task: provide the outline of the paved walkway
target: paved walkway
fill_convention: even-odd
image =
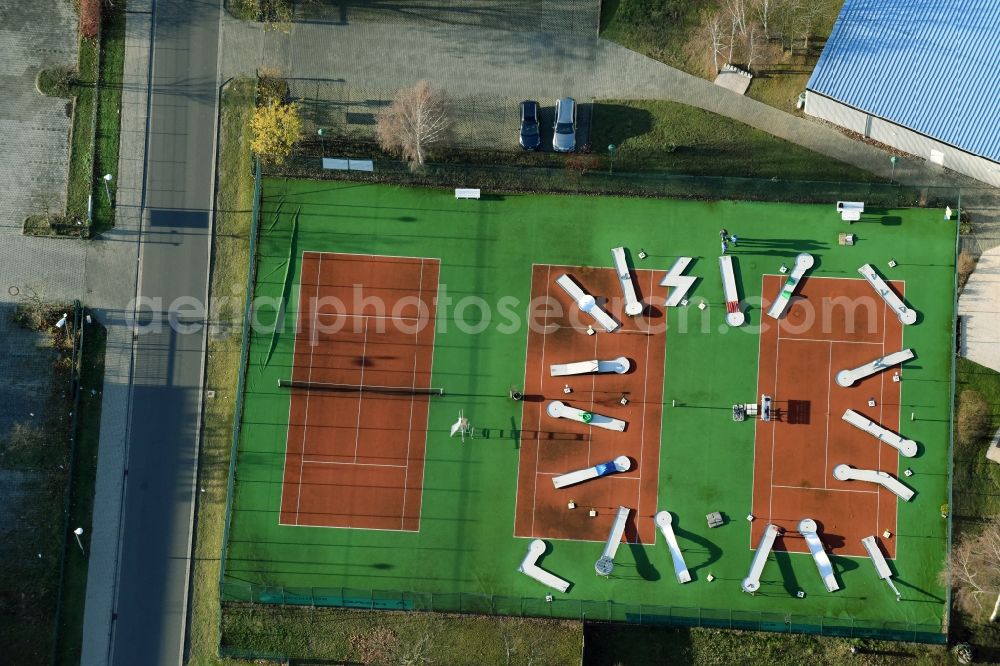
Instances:
[[[133,309],[127,306],[135,296],[145,169],[145,152],[152,0],[130,0],[128,5],[120,139],[120,153],[116,199],[116,227],[88,246],[87,273],[96,287],[87,300],[98,300],[98,316],[108,328],[100,439],[90,544],[81,666],[102,666],[108,663],[117,574],[119,534],[122,506],[133,354]]]
[[[962,319],[960,351],[961,355],[979,364],[1000,372],[1000,246],[983,253],[974,272],[960,295],[959,302],[959,314]]]

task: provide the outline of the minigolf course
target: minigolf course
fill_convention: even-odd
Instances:
[[[636,316],[642,313],[643,306],[638,297],[632,274],[628,264],[624,246],[611,249],[614,264],[621,286],[626,303],[625,308],[625,313],[630,316]]]
[[[608,332],[614,332],[620,325],[596,302],[595,297],[582,289],[569,275],[563,274],[556,279],[557,284],[573,299],[581,311],[589,315],[603,328]]]
[[[912,458],[918,453],[917,443],[912,440],[906,439],[897,433],[883,427],[854,410],[848,409],[841,418],[848,423],[897,449],[901,455]]]
[[[731,256],[727,255],[719,256],[720,267],[723,283],[723,288],[727,311],[726,318],[727,324],[733,327],[737,327],[743,325],[745,321],[745,314],[740,310],[739,297],[735,276],[735,271]]]
[[[587,468],[552,477],[552,481],[555,488],[563,488],[597,478],[627,471],[631,468],[631,460],[626,456],[618,456],[614,460],[606,462]]]
[[[547,404],[546,413],[553,418],[560,418],[578,422],[587,425],[615,431],[625,431],[626,423],[621,420],[572,407],[567,405],[561,401],[555,400]]]
[[[742,588],[744,591],[752,594],[759,590],[760,586],[760,577],[762,573],[769,555],[778,536],[782,535],[782,529],[776,525],[772,524],[768,524],[763,533],[754,554],[748,575],[742,582]]]
[[[537,562],[546,551],[547,547],[546,542],[540,539],[534,539],[529,544],[528,552],[517,570],[548,587],[552,588],[564,593],[568,590],[570,583],[547,571],[538,566]]]
[[[660,511],[654,516],[655,523],[664,537],[671,555],[675,571],[676,577],[679,583],[683,584],[691,581],[691,576],[679,547],[672,525],[672,515],[667,511]]]
[[[796,256],[794,266],[789,275],[778,296],[772,304],[767,313],[772,318],[779,319],[783,316],[787,309],[793,296],[806,272],[814,266],[815,260],[811,254],[807,253],[801,253]]]
[[[591,360],[550,365],[550,373],[551,377],[580,375],[587,374],[604,374],[608,373],[625,374],[632,368],[629,358],[619,357],[615,359],[605,361]]]
[[[819,572],[821,578],[828,592],[833,592],[840,589],[835,577],[832,564],[819,537],[817,524],[812,518],[805,518],[798,523],[798,530],[805,540]]]
[[[840,481],[856,480],[879,484],[905,501],[910,501],[916,492],[894,477],[883,471],[863,469],[858,469],[846,464],[838,464],[833,471],[833,476]]]
[[[836,378],[837,384],[843,387],[849,387],[861,380],[912,359],[916,356],[911,348],[902,350],[883,356],[856,368],[843,370],[837,373]]]
[[[871,264],[865,264],[857,270],[862,275],[896,315],[901,323],[905,325],[910,325],[915,323],[917,319],[917,312],[906,305],[900,297],[875,270]]]
[[[614,566],[614,558],[619,547],[624,534],[627,521],[630,511],[628,507],[620,506],[610,530],[608,538],[601,556],[595,563],[595,570],[598,575],[604,576],[608,576],[613,572]]]

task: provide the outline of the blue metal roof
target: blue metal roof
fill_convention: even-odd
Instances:
[[[990,160],[1000,161],[1000,57],[1000,0],[846,0],[828,41],[806,88],[813,91]]]

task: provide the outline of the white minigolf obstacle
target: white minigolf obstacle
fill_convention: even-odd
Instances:
[[[821,578],[828,592],[833,592],[840,589],[835,577],[832,564],[818,535],[818,526],[812,518],[804,518],[798,524],[798,531],[804,538],[817,567]]]
[[[611,250],[613,260],[626,303],[625,308],[625,313],[630,316],[636,316],[642,313],[644,308],[637,295],[635,285],[632,274],[627,262],[626,252],[624,247],[616,247]]]
[[[743,325],[745,321],[745,314],[740,310],[739,297],[735,276],[735,271],[731,256],[727,255],[719,256],[720,267],[723,283],[724,296],[727,310],[726,319],[727,324],[732,327],[737,327]]]
[[[564,593],[568,590],[570,583],[547,571],[538,566],[537,562],[547,550],[547,543],[540,539],[534,539],[529,543],[528,552],[517,570],[531,578],[551,588]]]
[[[843,387],[850,387],[862,379],[886,370],[916,357],[912,349],[904,349],[884,356],[853,369],[846,369],[837,373],[836,378],[837,384]]]
[[[581,311],[593,317],[598,324],[608,332],[614,332],[620,325],[598,304],[593,296],[585,291],[566,273],[557,278],[556,282],[574,301]]]
[[[840,481],[856,480],[879,484],[905,501],[910,501],[916,492],[894,477],[885,472],[881,471],[862,469],[858,469],[846,464],[838,464],[833,471],[833,476]]]
[[[595,570],[598,575],[604,576],[608,576],[613,572],[614,566],[614,558],[623,536],[630,511],[628,507],[620,506],[613,523],[603,552],[600,558],[595,562]]]
[[[554,377],[563,376],[570,376],[588,374],[604,374],[608,373],[625,374],[632,368],[631,361],[625,357],[618,358],[606,361],[592,360],[550,365],[550,375]]]
[[[900,297],[875,270],[871,264],[865,264],[857,270],[874,289],[896,315],[900,322],[905,325],[915,324],[917,317],[917,312],[906,305]]]
[[[576,408],[567,405],[561,401],[553,400],[546,407],[547,414],[553,418],[561,418],[600,428],[621,432],[625,430],[626,422]]]
[[[798,288],[801,280],[807,271],[813,267],[815,263],[814,257],[808,253],[801,253],[796,256],[794,267],[791,272],[777,297],[773,302],[767,313],[771,318],[780,319],[785,313],[795,292]]]
[[[672,516],[669,512],[664,510],[657,513],[654,518],[655,523],[664,537],[671,555],[675,571],[676,577],[679,583],[683,584],[691,581],[691,576],[685,562],[672,527]]]
[[[875,536],[873,535],[861,539],[861,543],[867,552],[875,568],[880,579],[884,579],[895,594],[897,601],[901,600],[901,595],[891,579],[893,575],[883,554],[879,548]]]
[[[759,590],[760,586],[760,578],[768,557],[778,536],[782,534],[782,529],[776,525],[772,524],[768,524],[765,529],[752,559],[750,569],[748,575],[742,582],[741,586],[744,591],[753,594]]]
[[[631,460],[626,456],[618,456],[613,460],[583,469],[552,477],[554,488],[559,489],[597,478],[627,471],[631,468]]]
[[[698,278],[695,277],[682,275],[693,260],[693,257],[679,257],[661,281],[659,286],[664,286],[669,288],[668,296],[665,302],[665,307],[675,307],[681,304],[686,298],[688,292]]]
[[[912,440],[905,439],[899,434],[881,426],[854,410],[848,409],[841,418],[848,423],[897,449],[900,454],[906,457],[915,457],[918,451],[917,443]]]

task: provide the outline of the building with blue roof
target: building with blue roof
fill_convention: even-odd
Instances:
[[[1000,0],[846,0],[807,87],[805,112],[872,139],[1000,187],[1000,48]]]

